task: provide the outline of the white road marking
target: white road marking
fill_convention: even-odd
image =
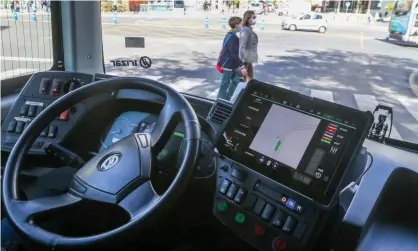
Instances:
[[[0,74],[0,79],[2,80],[10,78],[15,77],[26,75],[30,73],[40,72],[39,71],[39,69],[20,68],[16,69],[2,72]]]
[[[399,97],[398,100],[412,116],[418,121],[418,98],[413,98],[415,99],[404,97]]]
[[[275,86],[279,86],[278,87],[290,90],[290,86],[285,85],[280,83],[276,83]]]
[[[373,112],[376,107],[379,103],[376,99],[375,96],[370,95],[354,94],[354,98],[356,102],[359,109],[360,110],[365,111],[369,111]]]
[[[161,79],[162,78],[164,77],[162,76],[148,75],[143,75],[140,77],[145,78],[157,81]]]
[[[0,56],[0,60],[11,61],[19,61],[36,62],[53,62],[53,59],[51,58],[39,58],[21,57],[14,57],[4,56]]]
[[[184,78],[172,83],[166,83],[169,85],[179,92],[185,92],[195,87],[203,84],[206,79],[196,78]]]
[[[219,93],[219,88],[216,89],[206,96],[206,98],[211,99],[216,99],[217,97],[218,91]]]
[[[379,103],[376,99],[375,96],[370,95],[354,94],[354,97],[356,102],[359,109],[360,110],[364,111],[368,111],[373,112],[376,107]],[[395,127],[395,126],[392,125],[392,129],[391,133],[390,138],[400,140],[402,140],[402,138]]]
[[[312,89],[311,92],[311,97],[313,97],[325,100],[332,102],[334,102],[333,95],[333,93],[331,91],[317,90]]]

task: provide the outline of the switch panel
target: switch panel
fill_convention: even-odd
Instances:
[[[286,187],[278,186],[275,182],[248,168],[226,159],[219,158],[219,162],[217,168],[217,183],[218,191],[215,196],[213,212],[216,217],[236,234],[256,248],[258,250],[285,250],[289,251],[304,250],[311,250],[310,243],[310,238],[318,238],[312,235],[317,225],[316,222],[321,216],[321,211],[316,205],[302,196],[299,196]]]

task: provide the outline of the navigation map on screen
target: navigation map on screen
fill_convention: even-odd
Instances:
[[[313,117],[273,104],[270,109],[266,117],[250,145],[250,149],[276,160],[295,169],[297,168],[321,120],[317,118]]]

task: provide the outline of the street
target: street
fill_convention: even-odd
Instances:
[[[412,142],[418,143],[418,98],[414,93],[408,79],[411,73],[418,68],[418,49],[394,45],[378,40],[387,37],[387,25],[361,23],[350,25],[331,22],[325,35],[314,32],[290,31],[281,30],[279,17],[258,17],[257,25],[254,29],[259,38],[259,60],[254,69],[256,79],[296,91],[306,95],[320,98],[362,110],[372,110],[379,103],[391,106],[394,110],[394,122],[391,137]],[[204,25],[206,15],[177,16],[120,14],[115,25],[112,14],[104,14],[102,18],[102,27],[106,73],[120,76],[125,75],[149,77],[170,85],[179,91],[208,98],[216,98],[221,76],[216,70],[215,64],[226,32],[222,26],[223,19],[229,16],[208,15],[208,29]],[[52,63],[51,32],[49,19],[38,16],[36,23],[29,14],[19,16],[19,21],[15,21],[10,13],[1,17],[2,50],[1,55],[1,75],[21,72],[48,70]],[[147,69],[132,66],[126,67],[113,66],[111,60],[134,60],[146,55],[152,59],[152,66]],[[125,48],[125,37],[145,37],[145,48]]]

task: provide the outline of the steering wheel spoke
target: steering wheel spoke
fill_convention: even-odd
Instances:
[[[161,198],[155,191],[153,186],[150,180],[148,180],[133,191],[118,204],[122,208],[130,214],[131,220],[146,214],[153,208],[155,203]]]
[[[161,111],[153,129],[151,133],[151,139],[152,149],[154,153],[158,153],[162,150],[175,128],[180,117],[181,109],[179,109],[175,102],[171,101],[166,101],[165,105]]]
[[[79,197],[68,193],[60,195],[44,197],[31,200],[25,201],[14,200],[15,209],[17,213],[18,212],[21,219],[26,222],[29,221],[36,215],[55,210],[71,206],[83,200]]]

